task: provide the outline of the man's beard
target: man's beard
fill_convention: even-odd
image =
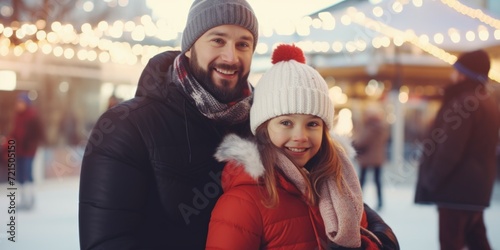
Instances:
[[[213,62],[208,65],[208,71],[201,68],[197,61],[196,51],[192,47],[191,57],[189,61],[190,68],[193,75],[203,88],[209,92],[215,99],[222,103],[227,103],[231,102],[236,101],[244,97],[244,90],[248,85],[247,81],[249,73],[242,75],[243,69],[238,67],[234,65],[222,64],[217,64]],[[214,68],[229,70],[238,70],[238,80],[233,90],[226,87],[231,83],[226,80],[221,80],[222,87],[217,86],[211,79],[211,72],[214,71]]]

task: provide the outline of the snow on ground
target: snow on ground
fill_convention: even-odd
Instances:
[[[8,187],[5,183],[0,185],[0,249],[14,250],[19,249],[25,250],[38,249],[61,249],[66,250],[79,249],[77,213],[78,205],[78,177],[66,177],[50,179],[36,185],[37,191],[36,208],[32,211],[16,211],[16,242],[12,242],[7,239],[10,220],[8,212],[9,201],[7,195]],[[437,225],[437,210],[435,206],[414,205],[413,201],[414,191],[414,181],[407,181],[396,184],[384,183],[384,207],[379,213],[383,218],[393,229],[398,238],[402,250],[424,249],[429,250],[438,249]],[[486,210],[485,217],[490,243],[494,249],[500,249],[500,194],[500,183],[496,183],[495,191],[491,207]],[[370,206],[375,207],[375,187],[370,179],[372,175],[368,174],[364,194],[365,200]]]

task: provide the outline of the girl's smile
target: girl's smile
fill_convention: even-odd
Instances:
[[[271,119],[267,129],[272,143],[279,148],[282,148],[285,152],[298,166],[303,167],[319,150],[322,140],[323,125],[323,120],[317,116],[301,114],[291,114],[276,117]]]

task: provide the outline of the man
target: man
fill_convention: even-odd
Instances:
[[[211,211],[222,191],[220,184],[221,173],[224,163],[217,162],[213,156],[223,137],[230,132],[244,137],[251,134],[248,120],[252,88],[247,79],[258,36],[258,23],[252,9],[245,0],[195,0],[191,7],[182,39],[181,52],[164,52],[151,59],[141,75],[136,97],[131,100],[120,103],[104,113],[96,123],[88,142],[82,164],[80,186],[79,223],[80,249],[204,249]],[[398,244],[390,230],[376,214],[370,213],[374,225],[380,225],[389,243]]]
[[[216,161],[213,155],[223,136],[230,132],[244,136],[250,133],[248,117],[251,100],[251,86],[247,80],[253,54],[258,40],[258,22],[251,7],[245,0],[197,0],[191,7],[182,39],[181,52],[164,52],[152,58],[142,73],[135,98],[115,106],[103,114],[97,122],[90,137],[82,163],[79,203],[79,228],[81,249],[204,249],[211,210],[221,193],[220,176],[223,164]]]
[[[461,54],[454,65],[454,70],[451,76],[453,84],[445,90],[442,106],[439,111],[428,137],[432,142],[424,145],[416,191],[415,202],[425,204],[434,203],[438,205],[439,219],[439,236],[441,249],[462,249],[466,246],[470,249],[490,249],[486,233],[483,216],[484,209],[489,206],[495,177],[496,165],[495,149],[498,141],[499,122],[498,109],[493,98],[488,92],[486,85],[490,68],[490,60],[488,55],[483,49]]]

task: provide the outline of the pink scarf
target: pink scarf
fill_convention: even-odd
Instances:
[[[342,168],[342,190],[339,189],[334,179],[328,181],[320,188],[319,207],[320,212],[325,225],[326,234],[331,241],[338,245],[346,247],[359,247],[361,244],[361,231],[360,224],[363,212],[363,206],[362,193],[356,172],[344,149],[340,147],[336,146],[336,153],[340,156]],[[303,193],[305,193],[305,181],[296,166],[284,155],[280,154],[278,157],[278,166],[295,186]]]

